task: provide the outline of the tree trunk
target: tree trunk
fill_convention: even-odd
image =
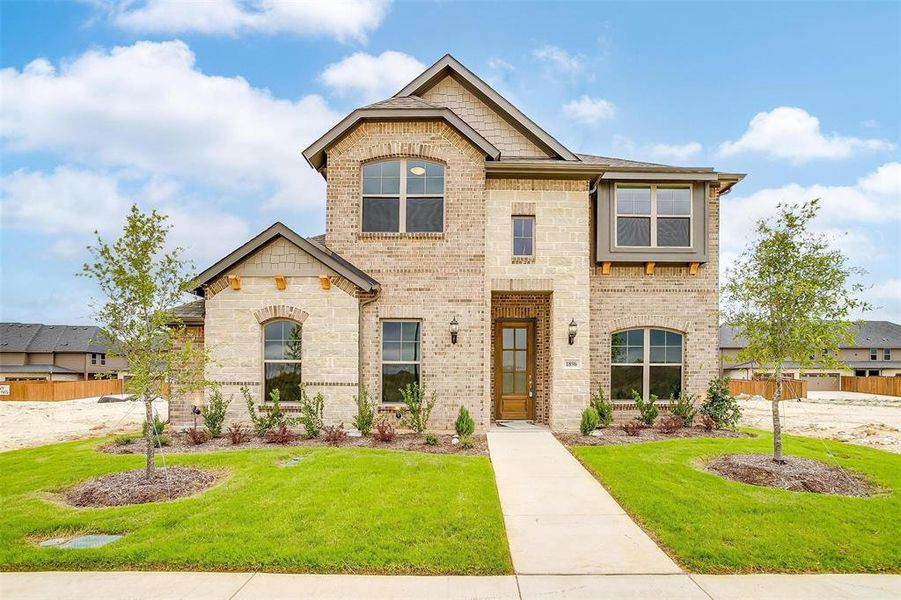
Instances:
[[[782,394],[782,377],[781,368],[775,369],[775,380],[774,393],[772,399],[773,433],[773,461],[779,464],[784,464],[782,452],[781,425],[779,414],[779,404]]]
[[[148,479],[153,475],[155,468],[154,460],[155,444],[155,437],[157,434],[154,427],[153,410],[152,404],[153,396],[146,393],[143,396],[145,407],[145,412],[147,425],[145,433],[146,449],[146,463],[145,474]]]

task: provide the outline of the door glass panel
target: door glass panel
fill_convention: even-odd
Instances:
[[[515,369],[518,371],[526,371],[526,362],[527,352],[524,350],[517,350],[515,353]]]
[[[507,394],[513,394],[513,372],[504,372],[503,374],[502,393]]]
[[[514,333],[513,329],[507,328],[502,329],[503,348],[513,348],[514,346],[513,339],[514,341]]]
[[[505,350],[503,353],[503,366],[504,370],[511,370],[514,366],[514,352]]]
[[[518,349],[526,349],[527,328],[515,328],[515,347]]]
[[[526,373],[523,371],[516,371],[514,379],[514,393],[519,394],[526,394]]]

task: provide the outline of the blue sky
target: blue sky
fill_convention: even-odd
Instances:
[[[3,2],[0,6],[0,149],[0,319],[52,323],[90,323],[91,283],[76,277],[94,228],[114,237],[130,201],[171,214],[175,239],[201,269],[277,219],[306,236],[323,231],[324,183],[301,159],[300,151],[354,107],[389,96],[444,53],[451,52],[573,151],[750,173],[722,205],[722,267],[727,267],[749,237],[754,219],[771,214],[778,202],[823,197],[824,208],[816,226],[867,272],[868,297],[878,308],[866,317],[901,321],[901,3],[518,3],[349,1],[306,4],[226,0],[217,3],[97,0],[87,2]]]

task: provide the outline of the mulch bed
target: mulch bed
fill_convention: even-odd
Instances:
[[[857,497],[867,497],[873,493],[874,488],[862,475],[815,460],[795,457],[785,457],[785,464],[774,463],[770,454],[732,454],[718,457],[707,464],[707,470],[732,480],[753,485],[796,491]]]
[[[436,434],[439,443],[434,446],[426,445],[423,436],[412,433],[400,433],[390,442],[382,442],[375,440],[372,436],[348,437],[339,443],[339,447],[355,447],[388,449],[441,454],[452,454],[472,456],[488,454],[487,436],[483,435],[472,435],[474,447],[465,451],[459,444],[452,445],[452,435],[444,434]],[[269,443],[265,440],[254,436],[248,441],[234,446],[225,432],[220,438],[211,439],[200,445],[192,445],[186,433],[179,432],[168,433],[164,435],[169,439],[170,444],[156,451],[164,453],[184,453],[291,447],[332,447],[321,437],[308,439],[300,437],[296,440],[285,444]],[[102,451],[114,454],[144,454],[146,446],[144,439],[137,439],[126,445],[108,445],[101,448]]]
[[[217,481],[217,475],[209,472],[193,468],[177,467],[157,468],[152,476],[148,479],[143,468],[129,471],[109,474],[85,482],[65,492],[64,497],[68,504],[79,507],[105,507],[141,504],[190,496],[200,492],[212,486]]]
[[[746,433],[727,430],[717,430],[707,431],[702,427],[698,426],[682,428],[673,433],[664,433],[654,427],[640,429],[638,436],[629,436],[619,425],[612,425],[606,428],[596,430],[601,436],[586,436],[579,433],[560,433],[555,435],[564,445],[573,446],[593,446],[618,445],[681,438],[692,438],[696,437],[711,438],[741,438],[754,437]]]

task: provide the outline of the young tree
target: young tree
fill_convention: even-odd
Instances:
[[[131,378],[126,380],[125,389],[144,402],[147,424],[153,423],[152,402],[161,392],[165,383],[169,386],[171,397],[204,389],[204,368],[208,358],[205,351],[196,346],[172,310],[190,288],[191,280],[179,248],[169,251],[165,250],[166,238],[172,226],[166,223],[167,217],[156,212],[143,213],[133,205],[120,238],[111,244],[102,240],[97,233],[96,245],[88,247],[93,259],[83,265],[81,275],[94,279],[106,300],[95,308],[95,316],[106,338],[110,355],[125,358]],[[151,477],[154,471],[154,428],[149,424],[146,428],[146,476]]]
[[[757,237],[743,252],[733,268],[728,271],[723,296],[726,322],[746,338],[747,345],[739,354],[739,360],[753,361],[770,373],[774,384],[772,411],[774,435],[773,461],[783,463],[779,402],[782,397],[782,375],[785,361],[797,362],[802,370],[815,364],[829,368],[838,366],[838,345],[852,340],[854,323],[849,317],[854,311],[865,311],[870,307],[858,298],[863,286],[851,282],[852,276],[862,272],[850,266],[841,251],[830,249],[825,237],[808,232],[808,226],[819,210],[819,198],[799,205],[779,205],[777,215],[770,219],[761,219],[756,224]]]

